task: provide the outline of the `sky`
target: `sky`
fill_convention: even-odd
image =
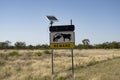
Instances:
[[[91,44],[97,44],[105,42],[119,41],[120,43],[120,0],[0,0],[0,42],[4,42],[4,41],[8,40],[12,42],[12,44],[19,41],[26,42],[27,45],[32,44],[32,45],[43,44],[49,44],[49,28],[50,24],[49,23],[45,17],[47,15],[52,15],[58,18],[59,22],[56,22],[52,25],[69,25],[70,23],[71,18],[75,27],[75,43],[78,44],[82,43],[82,40],[85,39],[89,39]]]

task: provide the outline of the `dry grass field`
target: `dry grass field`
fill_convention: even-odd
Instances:
[[[51,75],[51,55],[50,50],[0,50],[0,80],[72,80],[71,71],[71,51],[69,50],[54,50],[54,70],[55,74],[53,75]],[[102,49],[93,49],[89,50],[89,49],[87,50],[74,50],[74,58],[75,76],[75,80],[119,80],[120,78],[120,68],[119,70],[120,64],[120,50],[118,49],[112,49],[108,50]],[[113,75],[112,73],[113,71]]]

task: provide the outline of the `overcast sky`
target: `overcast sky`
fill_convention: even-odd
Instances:
[[[82,40],[86,38],[90,40],[91,44],[96,44],[105,42],[110,41],[108,42],[116,41],[120,41],[120,0],[0,0],[0,42],[8,40],[14,43],[17,41],[22,41],[27,43],[28,44],[36,45],[37,44],[49,44],[49,22],[46,20],[45,16],[48,15],[53,15],[55,16],[60,20],[52,25],[66,25],[70,24],[70,19],[72,19],[75,26],[75,36],[76,44],[82,43],[81,42]]]

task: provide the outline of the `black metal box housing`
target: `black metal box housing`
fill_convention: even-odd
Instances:
[[[57,26],[50,26],[49,31],[52,32],[67,31],[74,31],[75,28],[74,25],[61,25]]]

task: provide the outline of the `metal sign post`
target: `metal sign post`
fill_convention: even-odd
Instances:
[[[74,60],[73,49],[71,49],[72,61],[72,74],[73,80],[74,80]],[[72,26],[72,20],[71,18],[70,23]],[[75,41],[75,33],[74,35],[74,43]]]
[[[53,48],[51,51],[52,56],[51,54],[51,58],[52,66],[51,65],[52,68],[52,74],[54,74],[54,69],[53,58]]]
[[[72,76],[74,80],[74,58],[72,57],[74,57],[73,53],[73,49],[71,49],[72,61]]]
[[[46,16],[47,20],[49,21],[51,26],[50,26],[51,28],[53,23],[58,21],[58,19],[54,16]],[[52,70],[52,76],[54,74],[54,70],[53,57],[53,48],[51,51],[52,56],[51,54],[51,63],[52,65],[51,64]]]

